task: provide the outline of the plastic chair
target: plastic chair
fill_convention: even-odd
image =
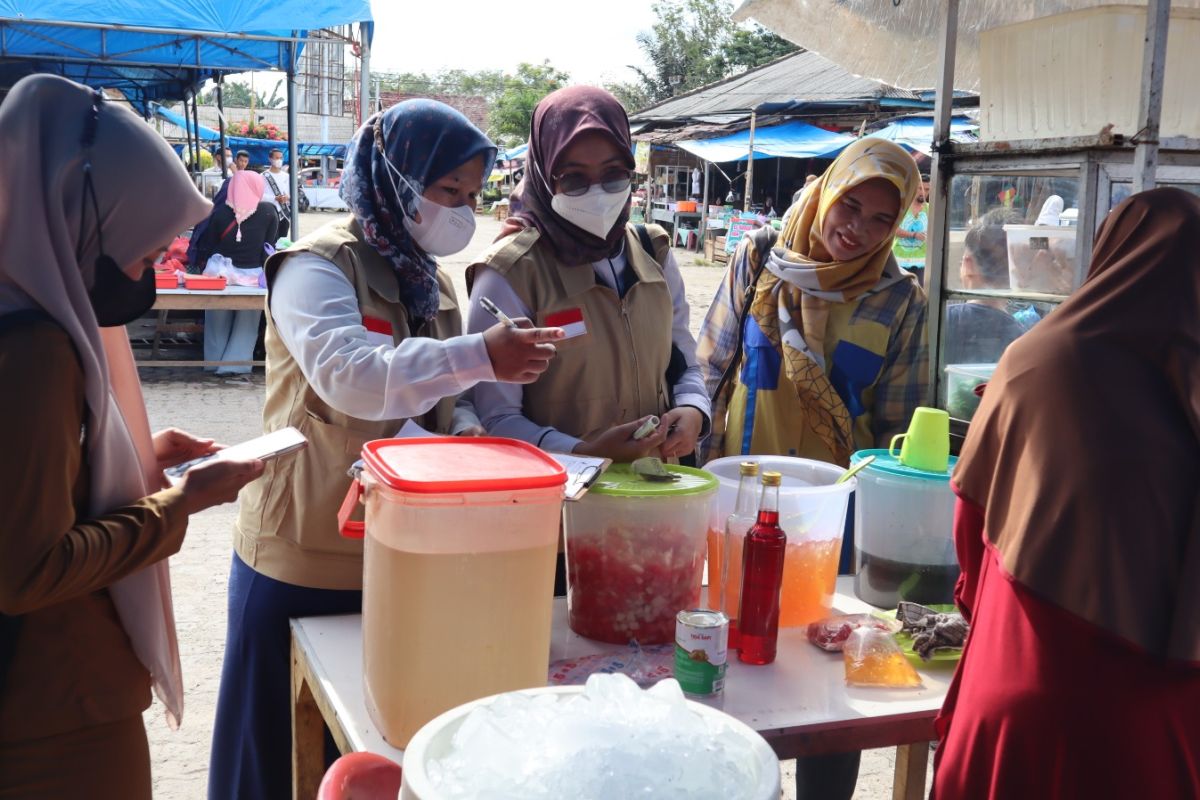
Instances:
[[[365,752],[355,752],[339,757],[325,774],[318,790],[317,800],[396,800],[401,787],[402,771],[401,766],[381,755]]]

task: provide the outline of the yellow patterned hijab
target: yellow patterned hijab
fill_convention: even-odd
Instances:
[[[849,301],[907,277],[896,265],[891,253],[894,236],[902,220],[902,211],[910,205],[922,181],[916,164],[909,153],[891,141],[869,137],[858,140],[843,151],[820,178],[806,188],[797,204],[787,213],[782,236],[768,258],[750,312],[766,337],[783,353],[785,372],[808,412],[809,427],[824,441],[839,463],[846,463],[853,448],[851,416],[826,376],[825,341],[830,305]],[[886,179],[899,190],[898,213],[891,232],[875,249],[849,261],[833,261],[820,237],[827,212],[851,189],[871,179]]]

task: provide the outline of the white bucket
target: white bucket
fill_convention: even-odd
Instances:
[[[426,770],[431,761],[444,758],[451,752],[453,737],[469,713],[478,706],[492,703],[500,694],[459,706],[435,718],[419,730],[405,750],[400,800],[442,800],[441,796],[436,792]],[[705,718],[719,718],[731,729],[743,736],[754,751],[757,783],[746,788],[743,800],[778,800],[781,790],[781,777],[778,758],[762,736],[748,726],[723,712],[694,701],[687,700],[688,708]],[[560,701],[584,693],[584,686],[561,686],[527,690],[520,694],[557,696]]]

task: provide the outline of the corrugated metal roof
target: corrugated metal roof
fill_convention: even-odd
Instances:
[[[631,118],[634,122],[661,119],[687,119],[736,112],[746,113],[766,103],[853,101],[866,101],[890,98],[918,100],[917,94],[854,75],[820,55],[809,51],[800,51],[760,67],[675,97],[640,111]]]

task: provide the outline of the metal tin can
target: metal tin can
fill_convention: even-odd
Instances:
[[[723,691],[727,666],[729,619],[723,612],[705,609],[679,611],[677,615],[674,674],[685,694],[704,697],[717,695]]]

